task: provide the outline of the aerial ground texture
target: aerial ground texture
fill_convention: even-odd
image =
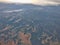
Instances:
[[[0,3],[0,45],[60,45],[60,5],[55,6],[55,5],[44,6],[29,4],[14,4]]]

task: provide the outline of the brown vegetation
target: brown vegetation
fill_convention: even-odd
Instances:
[[[31,36],[31,34],[30,33],[24,34],[23,32],[19,32],[19,35],[18,35],[21,40],[22,41],[20,41],[22,45],[32,45],[30,40]],[[1,40],[0,41],[0,45],[18,45],[19,39],[18,40],[17,38],[15,43],[14,40],[9,40],[6,42],[3,40],[5,39]]]

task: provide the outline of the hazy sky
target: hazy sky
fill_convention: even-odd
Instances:
[[[60,0],[0,0],[0,2],[9,2],[12,3],[10,2],[18,3],[16,2],[21,3],[30,3],[42,5],[54,4],[60,4]]]

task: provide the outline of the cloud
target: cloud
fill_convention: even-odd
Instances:
[[[23,11],[23,9],[19,9],[17,10],[13,10],[3,11],[3,13],[8,13],[19,12]]]
[[[60,3],[60,0],[47,0],[50,1]]]
[[[37,0],[35,4],[44,5],[56,5],[60,4],[60,2],[59,4],[60,0]]]
[[[56,5],[60,4],[60,0],[30,0],[22,1],[24,0],[19,1],[19,0],[16,1],[17,0],[4,0],[0,0],[1,3],[1,1],[4,2],[8,2],[6,3],[10,2],[8,3],[14,3],[14,2],[15,1],[15,4],[16,3],[20,3],[23,2],[27,3],[29,1],[33,4],[40,5]]]

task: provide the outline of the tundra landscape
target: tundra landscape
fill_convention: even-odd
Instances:
[[[28,4],[20,4],[10,3],[12,4],[8,3],[0,3],[0,45],[60,45],[60,5],[48,5],[44,6],[40,5]]]

